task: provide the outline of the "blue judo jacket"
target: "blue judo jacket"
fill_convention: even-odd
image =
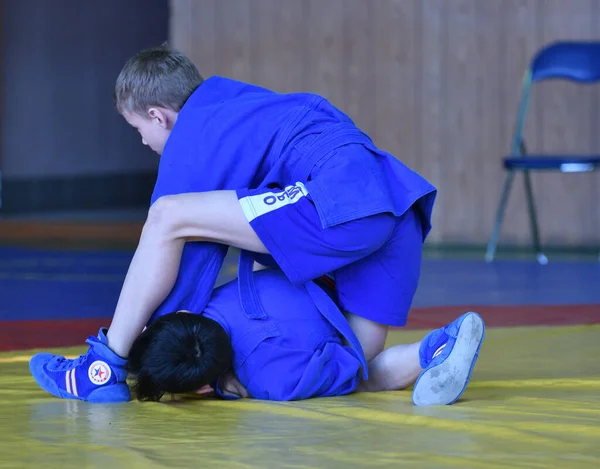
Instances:
[[[379,213],[389,212],[400,216],[414,205],[421,217],[425,239],[431,228],[431,214],[437,190],[430,183],[389,154],[377,148],[369,137],[356,126],[349,117],[320,96],[308,93],[280,94],[260,87],[221,77],[210,77],[192,94],[181,110],[163,151],[151,204],[162,196],[182,193],[280,186],[284,187],[299,181],[305,184],[317,208],[323,228]],[[150,322],[163,315],[178,310],[203,311],[208,302],[227,250],[226,246],[208,243],[186,243],[177,280],[171,293],[153,315]],[[366,361],[361,347],[337,306],[311,281],[304,286],[325,318],[347,339],[363,364],[365,378],[367,374]],[[250,317],[258,321],[267,317],[253,284],[252,253],[242,252],[239,265],[240,301]],[[336,151],[343,146],[354,149],[340,157]]]
[[[239,299],[239,285],[234,281],[215,289],[203,315],[216,321],[225,329],[232,343],[234,354],[232,369],[239,381],[254,399],[285,401],[344,395],[354,391],[360,380],[361,363],[354,350],[343,343],[341,335],[324,317],[316,307],[312,299],[302,286],[294,286],[281,270],[273,269],[255,273],[256,290],[267,317],[260,320],[252,319],[241,306]],[[219,390],[217,382],[214,388],[221,397],[228,398]],[[334,298],[334,292],[326,292]]]

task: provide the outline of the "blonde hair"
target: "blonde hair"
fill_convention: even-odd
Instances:
[[[179,51],[171,50],[164,43],[162,46],[143,50],[128,60],[121,71],[116,81],[114,96],[115,106],[120,113],[128,112],[143,115],[153,106],[158,106],[178,112],[183,106],[189,97],[204,80],[192,61]]]

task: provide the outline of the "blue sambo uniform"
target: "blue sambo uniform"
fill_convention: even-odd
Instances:
[[[307,93],[281,94],[259,87],[220,77],[212,77],[205,81],[190,97],[182,109],[163,151],[152,203],[162,196],[181,193],[221,190],[246,190],[256,188],[285,187],[298,181],[304,184],[316,208],[323,228],[334,227],[343,223],[386,212],[400,217],[413,207],[418,213],[424,239],[431,228],[430,219],[436,191],[432,185],[392,156],[376,147],[370,138],[353,124],[351,119],[320,96]],[[173,290],[150,320],[176,310],[204,311],[227,250],[227,246],[207,243],[187,243],[183,253],[179,274]],[[367,373],[366,360],[359,344],[338,306],[310,280],[303,286],[322,315],[344,336],[359,355]],[[258,294],[251,269],[254,255],[243,251],[240,259],[238,283],[241,303],[249,318],[261,321],[267,317]]]
[[[313,300],[304,288],[292,285],[280,270],[267,270],[255,273],[256,292],[265,312],[265,317],[258,319],[249,316],[239,302],[239,285],[234,281],[215,289],[210,301],[203,312],[205,316],[216,321],[225,329],[231,340],[234,352],[233,371],[240,382],[254,399],[285,401],[343,395],[353,392],[360,380],[361,360],[357,352],[343,343],[342,337],[334,326],[330,324],[316,307]]]

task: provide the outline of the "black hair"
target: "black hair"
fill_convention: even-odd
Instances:
[[[171,313],[161,317],[151,324],[134,342],[130,351],[128,361],[128,370],[135,378],[132,390],[138,400],[147,401],[159,401],[165,393],[175,394],[193,392],[206,385],[213,385],[218,376],[230,368],[233,358],[231,342],[226,332],[220,324],[202,315],[183,313]]]

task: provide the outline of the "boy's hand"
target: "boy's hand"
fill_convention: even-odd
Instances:
[[[234,396],[244,398],[250,397],[246,389],[237,379],[231,371],[227,371],[223,376],[219,383],[221,391],[226,395]]]

